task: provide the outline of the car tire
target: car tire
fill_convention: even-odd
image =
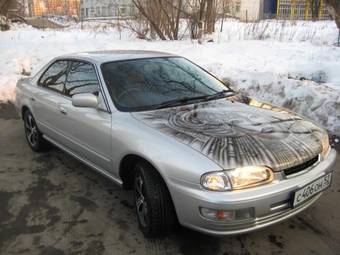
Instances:
[[[170,194],[164,181],[157,171],[151,166],[145,162],[139,162],[135,167],[134,190],[135,205],[139,226],[141,230],[146,237],[155,237],[162,236],[168,233],[177,226],[177,219],[173,203]]]
[[[35,120],[32,114],[28,109],[24,114],[24,125],[26,141],[32,150],[38,152],[46,151],[49,147],[49,143],[43,138],[43,134],[40,132],[38,128]]]

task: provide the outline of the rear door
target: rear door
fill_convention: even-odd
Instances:
[[[64,116],[60,112],[60,103],[69,101],[69,98],[64,96],[64,92],[67,74],[69,67],[69,62],[65,60],[57,60],[50,65],[38,80],[38,86],[32,88],[33,90],[34,98],[31,98],[32,102],[33,112],[39,128],[44,134],[57,141],[62,141],[64,137],[62,128],[59,124],[63,120]]]

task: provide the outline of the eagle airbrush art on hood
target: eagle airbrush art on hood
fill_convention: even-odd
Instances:
[[[281,108],[267,104],[237,94],[230,97],[212,101],[150,111],[133,113],[133,116],[148,125],[168,135],[202,153],[225,169],[229,169],[249,165],[265,165],[270,167],[274,170],[278,171],[298,165],[317,156],[322,150],[321,140],[324,131],[312,122]]]

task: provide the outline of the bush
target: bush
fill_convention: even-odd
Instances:
[[[0,31],[6,31],[10,29],[10,27],[9,23],[5,17],[4,16],[0,16]]]

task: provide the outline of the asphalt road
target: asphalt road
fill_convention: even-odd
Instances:
[[[208,236],[183,228],[165,238],[151,240],[145,239],[138,229],[132,202],[132,194],[119,188],[106,179],[58,149],[52,149],[47,153],[33,153],[25,142],[22,121],[18,119],[11,105],[0,105],[0,254],[87,254],[91,255],[106,254],[221,254],[340,254],[340,160],[338,159],[331,188],[327,190],[317,203],[299,215],[287,221],[253,233],[239,236],[219,238]]]

